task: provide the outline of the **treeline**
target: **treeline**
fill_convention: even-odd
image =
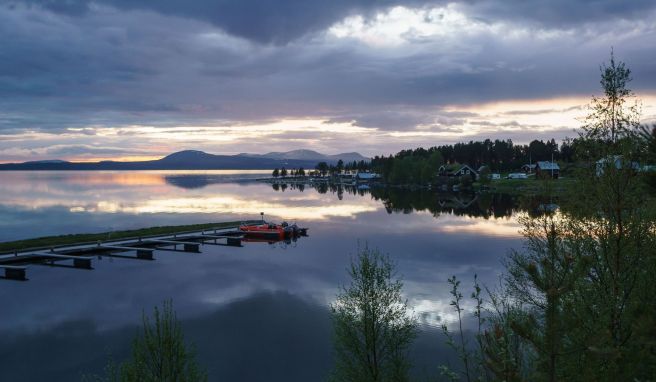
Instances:
[[[422,148],[403,150],[394,155],[386,156],[375,156],[370,163],[369,170],[377,172],[386,180],[393,183],[425,183],[433,179],[441,165],[458,163],[468,165],[474,169],[486,166],[492,171],[501,172],[519,169],[522,165],[542,161],[553,161],[570,162],[574,161],[574,154],[581,141],[577,138],[565,140],[559,144],[553,139],[547,141],[535,140],[526,145],[515,144],[510,140],[498,140],[471,141],[467,143],[458,143],[451,145],[434,146],[427,149]]]

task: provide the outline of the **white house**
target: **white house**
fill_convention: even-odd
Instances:
[[[603,175],[605,168],[611,167],[615,167],[615,169],[619,170],[623,168],[630,168],[637,171],[641,168],[637,162],[630,162],[624,161],[623,156],[619,155],[613,155],[615,156],[610,156],[601,159],[596,162],[596,175],[599,176]]]

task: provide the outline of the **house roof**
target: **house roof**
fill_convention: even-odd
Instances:
[[[558,164],[554,162],[546,161],[538,161],[536,165],[536,166],[542,170],[558,170],[560,169]]]
[[[453,164],[448,164],[440,166],[440,171],[447,171],[453,173],[455,173],[463,169],[463,168],[467,168],[476,173],[476,170],[475,170],[471,167],[469,165],[456,163],[451,163]]]

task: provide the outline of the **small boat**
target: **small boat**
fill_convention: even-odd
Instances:
[[[286,233],[285,228],[280,225],[272,224],[264,222],[260,224],[244,225],[240,225],[239,230],[247,235],[258,236],[270,237],[275,238],[284,239]]]
[[[279,224],[268,223],[263,221],[261,224],[250,224],[248,225],[244,224],[240,225],[239,230],[247,235],[252,236],[274,238],[283,239],[287,237],[306,236],[307,234],[307,228],[301,228],[294,224],[290,225],[286,222]]]

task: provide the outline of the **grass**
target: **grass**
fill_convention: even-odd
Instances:
[[[82,244],[92,244],[99,241],[137,239],[140,237],[148,237],[174,234],[204,230],[215,228],[223,228],[240,225],[241,221],[230,221],[232,222],[211,223],[173,226],[162,226],[131,230],[86,234],[74,234],[43,237],[7,242],[0,242],[0,254],[12,253],[18,251],[47,249],[55,247]]]
[[[557,194],[566,192],[576,185],[576,179],[572,177],[573,178],[562,178],[554,180],[528,179],[504,179],[492,180],[488,186],[491,191],[500,193],[517,194],[531,194],[535,195],[546,194],[553,192]]]

